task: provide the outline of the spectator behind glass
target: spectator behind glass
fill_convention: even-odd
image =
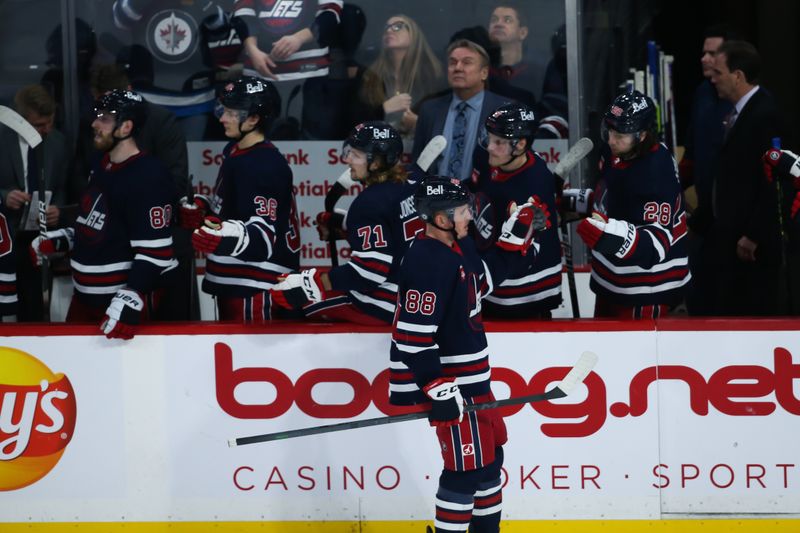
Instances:
[[[443,84],[441,64],[433,53],[423,33],[415,21],[406,15],[398,14],[390,17],[385,24],[382,40],[382,45],[378,58],[364,71],[353,122],[360,122],[366,120],[384,120],[394,127],[403,137],[405,152],[410,150],[418,117],[417,113],[422,99],[441,88]]]
[[[13,130],[0,124],[0,192],[16,249],[24,251],[38,234],[38,228],[25,230],[24,226],[28,211],[32,205],[32,192],[38,190],[43,165],[46,190],[52,191],[52,198],[46,212],[48,229],[57,227],[66,200],[67,182],[71,166],[69,146],[65,136],[53,127],[57,104],[42,85],[30,85],[22,88],[15,95],[14,104],[17,111],[43,137],[39,159],[23,139]],[[17,288],[19,295],[18,320],[23,321],[42,321],[44,317],[41,271],[32,269],[26,253],[16,253],[17,269]]]
[[[493,66],[492,75],[499,77],[509,82],[516,87],[532,92],[535,99],[539,99],[541,95],[540,91],[543,83],[544,63],[540,59],[525,58],[525,41],[529,34],[528,21],[523,6],[512,1],[503,1],[498,3],[490,17],[488,28],[490,38],[500,46],[501,52],[501,60],[498,66]]]

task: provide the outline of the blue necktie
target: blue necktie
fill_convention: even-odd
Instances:
[[[447,175],[461,180],[461,173],[462,163],[466,138],[466,114],[467,102],[461,102],[456,107],[457,113],[454,120],[452,135],[452,147],[449,160]]]
[[[28,194],[32,193],[38,189],[38,167],[34,150],[34,148],[29,146],[27,156],[27,178]]]

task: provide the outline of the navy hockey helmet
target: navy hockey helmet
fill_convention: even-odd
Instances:
[[[423,179],[418,185],[414,196],[414,200],[417,213],[426,222],[432,223],[437,212],[446,212],[451,221],[456,208],[465,205],[473,206],[473,197],[464,184],[457,179],[444,176],[430,176]]]
[[[133,135],[141,129],[147,117],[147,110],[145,102],[141,95],[133,91],[125,89],[114,89],[97,98],[94,104],[94,108],[95,116],[99,117],[106,114],[109,114],[115,117],[115,128],[120,126],[125,120],[131,120],[133,124],[131,135]]]
[[[485,124],[486,130],[491,133],[500,137],[512,140],[523,139],[527,139],[529,148],[537,126],[534,113],[530,108],[522,104],[514,103],[508,103],[502,105],[487,117]]]
[[[273,96],[276,92],[271,83],[265,80],[250,76],[245,76],[225,85],[219,97],[219,104],[230,109],[243,111],[247,114],[244,118],[254,115],[260,117],[262,125],[273,115],[276,102]]]
[[[356,125],[343,144],[343,151],[347,151],[348,147],[363,151],[367,156],[367,164],[370,165],[376,155],[383,156],[385,168],[378,170],[384,170],[393,167],[400,159],[403,152],[403,142],[398,132],[386,122],[380,121],[368,121]]]
[[[617,96],[604,114],[602,126],[620,133],[631,134],[654,130],[656,122],[656,109],[654,101],[637,90]]]

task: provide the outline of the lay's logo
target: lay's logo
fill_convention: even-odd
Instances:
[[[68,378],[63,374],[55,374],[43,363],[28,353],[10,347],[0,347],[0,491],[15,490],[32,484],[45,476],[55,467],[73,436],[76,419],[76,403],[74,391]]]

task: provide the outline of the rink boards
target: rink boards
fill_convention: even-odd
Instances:
[[[151,327],[131,342],[109,341],[87,327],[3,327],[0,347],[0,531],[218,531],[422,532],[433,516],[433,500],[441,461],[433,432],[424,420],[232,448],[227,446],[230,438],[395,414],[386,401],[389,332],[380,329],[297,325],[255,329],[213,324],[201,326]],[[797,443],[800,412],[800,321],[674,321],[627,323],[591,321],[487,325],[495,395],[500,398],[541,392],[559,380],[585,349],[596,351],[600,359],[594,371],[573,395],[561,400],[504,408],[509,432],[504,469],[503,531],[800,531],[800,460]]]

